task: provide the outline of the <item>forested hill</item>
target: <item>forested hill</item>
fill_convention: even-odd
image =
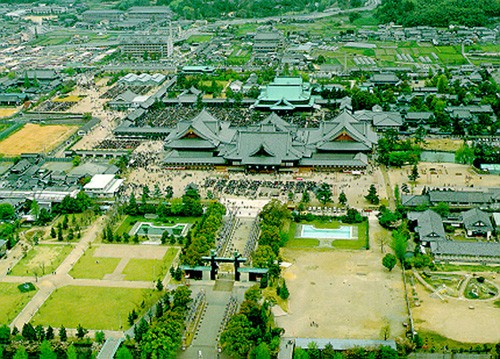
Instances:
[[[157,5],[169,5],[174,12],[188,19],[215,19],[224,18],[230,16],[245,18],[262,17],[280,15],[292,12],[303,12],[322,11],[327,8],[332,6],[349,7],[357,7],[364,3],[364,0],[281,0],[158,0]]]
[[[480,26],[491,24],[491,18],[500,16],[500,0],[383,0],[376,10],[376,16],[381,23],[387,23],[392,22],[406,26],[419,26],[423,25],[439,27],[445,27],[451,25]]]

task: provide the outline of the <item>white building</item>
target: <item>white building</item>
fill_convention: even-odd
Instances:
[[[98,174],[93,176],[90,182],[84,186],[84,190],[88,195],[96,197],[110,197],[115,195],[119,190],[121,186],[124,181],[123,179],[115,178],[115,175],[111,174]]]

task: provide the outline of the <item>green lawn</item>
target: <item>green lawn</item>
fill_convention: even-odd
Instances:
[[[47,300],[38,311],[32,320],[33,325],[40,324],[46,326],[59,327],[63,325],[67,328],[75,328],[80,324],[85,328],[99,330],[119,330],[128,328],[127,317],[133,308],[141,315],[160,297],[161,293],[157,291],[146,289],[124,288],[89,287],[68,286],[57,289]]]
[[[303,238],[299,238],[301,239],[291,239],[287,241],[286,246],[288,248],[314,248],[318,246],[319,244],[319,240],[315,239]]]
[[[92,248],[88,249],[75,265],[74,265],[69,274],[74,278],[97,279],[102,279],[107,274],[111,274],[122,259],[116,258],[94,257],[95,247]]]
[[[210,41],[212,38],[212,36],[210,35],[192,35],[187,39],[187,43],[201,43]]]
[[[123,279],[133,281],[154,281],[159,278],[162,279],[167,273],[171,266],[173,261],[179,250],[180,249],[172,247],[168,249],[162,260],[148,259],[130,259],[122,272],[125,276]]]
[[[433,348],[438,351],[442,351],[446,346],[446,350],[459,349],[463,349],[467,350],[471,348],[482,347],[482,345],[474,343],[464,343],[453,340],[431,331],[423,330],[421,329],[417,331],[419,335],[423,340],[423,346],[429,350]]]
[[[366,244],[367,238],[366,233],[368,223],[367,221],[357,224],[352,224],[351,226],[358,226],[358,240],[336,240],[332,241],[332,246],[339,249],[350,249],[357,250],[366,248]]]
[[[0,324],[9,324],[18,314],[31,299],[35,295],[36,291],[32,291],[25,293],[23,293],[16,287],[20,284],[16,283],[0,283]]]
[[[500,273],[500,266],[494,266],[472,265],[463,265],[443,264],[439,264],[435,266],[437,271],[450,272],[489,272]]]
[[[42,244],[34,247],[28,251],[27,255],[18,262],[11,270],[10,274],[16,276],[34,276],[32,275],[42,276],[55,271],[71,251],[74,247],[71,245],[52,245]]]

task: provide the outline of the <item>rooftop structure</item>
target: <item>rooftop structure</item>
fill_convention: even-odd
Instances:
[[[122,179],[115,178],[115,175],[111,174],[97,174],[92,177],[91,181],[84,186],[84,191],[91,195],[95,196],[108,197],[114,196],[119,190],[124,180]]]
[[[314,99],[312,95],[309,83],[304,83],[301,77],[278,77],[263,89],[255,104],[255,109],[278,111],[311,110],[314,105]]]

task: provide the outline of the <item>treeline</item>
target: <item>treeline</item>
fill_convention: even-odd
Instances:
[[[128,358],[157,358],[174,359],[182,343],[182,337],[184,330],[184,325],[187,310],[191,301],[191,291],[187,286],[182,286],[171,292],[167,292],[157,304],[155,308],[155,315],[147,320],[142,318],[134,328],[134,338],[135,342],[126,343],[120,350],[126,354],[133,354]]]
[[[336,4],[336,0],[322,0],[318,1],[306,0],[258,0],[250,2],[243,0],[236,0],[232,1],[226,0],[215,1],[203,0],[158,0],[156,5],[169,5],[174,12],[187,19],[217,19],[232,16],[237,17],[248,18],[272,16],[293,12],[303,12],[322,11],[327,8]]]
[[[275,327],[270,310],[270,306],[268,301],[262,301],[262,292],[257,284],[246,291],[245,295],[245,299],[241,304],[239,312],[230,319],[226,327],[222,333],[220,342],[223,350],[226,353],[232,358],[268,358],[275,357],[279,349],[280,337],[284,333],[284,329]]]
[[[210,249],[215,247],[216,236],[222,224],[222,219],[226,211],[225,207],[218,202],[212,202],[206,209],[201,219],[188,233],[185,240],[185,245],[181,254],[181,262],[190,266],[202,265],[201,257],[209,254]]]
[[[393,22],[405,26],[421,26],[446,27],[450,25],[481,26],[488,25],[490,18],[500,16],[500,0],[484,0],[480,1],[468,0],[436,0],[432,1],[424,0],[382,0],[375,13],[378,20],[383,23]]]
[[[280,247],[284,246],[289,237],[284,227],[291,218],[291,214],[286,205],[277,200],[273,200],[264,206],[259,215],[261,232],[258,241],[258,246],[252,256],[252,266],[260,268],[268,268],[270,276],[275,278],[279,276],[280,271],[279,266],[279,253]]]
[[[363,348],[356,348],[341,352],[335,351],[330,343],[327,344],[324,349],[320,350],[315,342],[310,342],[307,349],[297,348],[294,353],[293,359],[367,359],[397,359],[399,356],[397,351],[388,346],[382,346],[377,349],[372,349],[368,350]]]

